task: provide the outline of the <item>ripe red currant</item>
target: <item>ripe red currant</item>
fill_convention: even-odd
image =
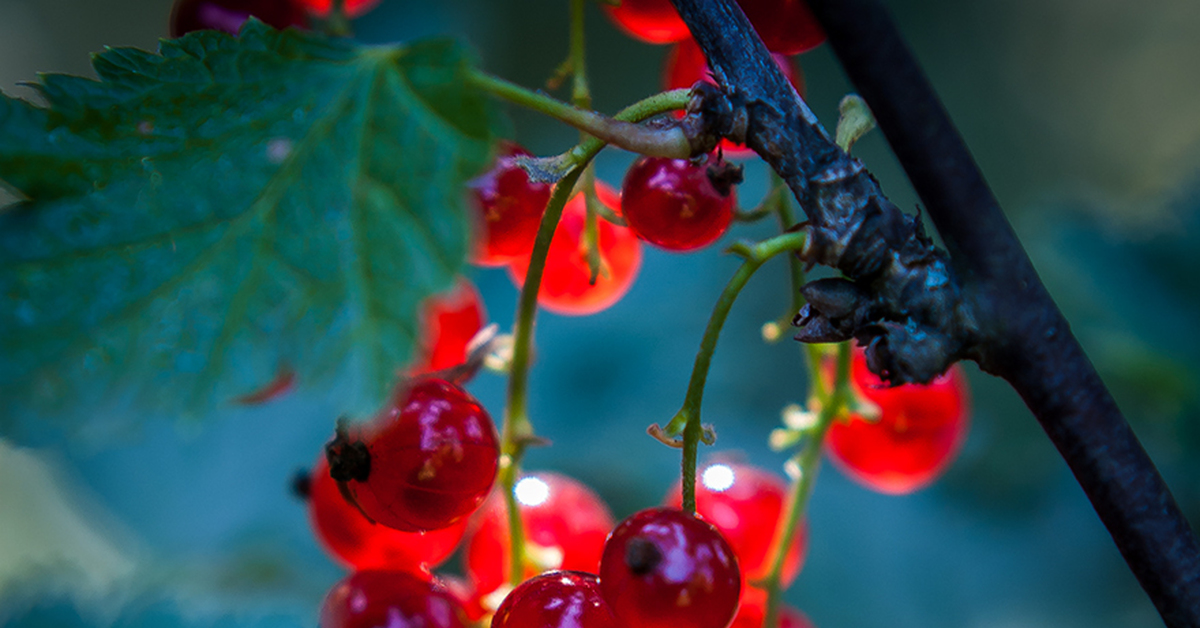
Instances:
[[[288,0],[176,0],[170,19],[170,37],[179,37],[193,31],[211,29],[237,34],[245,21],[252,16],[275,28],[282,29],[290,26],[305,27],[307,22],[304,11]]]
[[[554,473],[537,473],[524,477],[513,487],[526,537],[527,549],[526,578],[544,571],[561,569],[594,573],[598,571],[606,536],[614,525],[613,517],[601,498],[585,485],[569,477]],[[466,542],[465,566],[467,574],[475,585],[479,596],[484,599],[502,587],[509,573],[511,560],[506,504],[501,494],[495,493],[481,509],[474,530]]]
[[[343,9],[347,16],[352,17],[356,17],[369,11],[379,4],[380,0],[344,0]],[[305,7],[311,12],[320,16],[324,16],[328,14],[332,7],[332,0],[289,0],[296,4]]]
[[[607,14],[621,29],[631,36],[645,42],[658,44],[675,42],[690,36],[689,30],[672,5],[669,0],[620,0],[620,5],[602,4]]]
[[[468,522],[466,518],[446,528],[424,532],[405,532],[369,522],[360,511],[346,501],[329,473],[328,465],[323,455],[313,469],[310,476],[308,503],[309,518],[318,539],[331,556],[348,568],[357,570],[380,569],[408,571],[427,575],[430,569],[445,560],[454,550],[465,532]]]
[[[603,597],[619,620],[628,626],[640,628],[725,628],[735,615],[738,605],[741,578],[734,552],[715,527],[703,520],[675,509],[657,508],[641,511],[622,521],[612,532],[605,546],[599,575]]]
[[[768,49],[775,54],[794,55],[814,48],[824,41],[826,37],[807,5],[806,0],[738,0],[741,7]]]
[[[539,224],[552,191],[551,184],[530,182],[527,172],[516,164],[514,156],[528,156],[529,152],[516,144],[505,142],[499,146],[496,162],[491,169],[468,183],[479,215],[478,230],[472,262],[482,266],[503,266],[522,256],[527,256],[532,248]]]
[[[440,379],[418,379],[401,386],[388,409],[369,424],[348,429],[339,428],[339,435],[325,448],[333,477],[343,482],[363,513],[378,523],[405,531],[424,531],[445,528],[473,512],[485,500],[497,473],[499,450],[496,432],[490,416],[479,402],[457,385]]]
[[[641,157],[627,171],[622,188],[622,212],[629,226],[639,237],[665,249],[676,251],[688,251],[707,246],[723,235],[731,223],[736,202],[736,196],[731,187],[728,194],[723,195],[715,189],[707,174],[708,163],[697,163],[684,159]]]
[[[574,571],[551,571],[528,580],[515,589],[506,597],[494,616],[491,624],[491,628],[622,628],[601,597],[598,578],[593,574]]]
[[[744,592],[737,614],[728,628],[763,628],[766,611],[766,592],[752,587],[748,587]],[[801,612],[793,608],[781,605],[778,614],[777,628],[813,628],[811,621]]]
[[[663,82],[665,90],[689,88],[701,80],[714,84],[709,67],[702,51],[693,39],[688,38],[673,46],[666,58]],[[779,54],[774,54],[773,59],[802,97],[805,93],[805,84],[799,65],[791,59]],[[749,157],[754,155],[752,150],[728,140],[723,140],[719,146],[726,157]]]
[[[771,548],[787,498],[788,486],[783,479],[763,469],[748,465],[725,463],[713,463],[700,470],[696,487],[696,507],[698,515],[716,527],[733,548],[745,581],[754,581],[767,577],[772,566]],[[782,573],[782,584],[785,588],[794,580],[799,571],[807,544],[807,526],[802,526],[788,550]],[[665,504],[679,509],[682,501],[681,488],[677,485],[668,496]]]
[[[549,249],[538,298],[539,304],[547,310],[563,315],[584,315],[599,312],[616,303],[631,287],[640,267],[642,256],[640,241],[631,230],[598,218],[598,244],[601,261],[601,271],[595,283],[591,283],[584,242],[586,207],[584,196],[580,194],[571,199],[566,205]],[[612,188],[601,182],[596,182],[598,200],[614,212],[618,211],[620,199]],[[525,256],[514,261],[509,268],[510,275],[518,286],[523,284],[529,265],[529,257]]]
[[[931,483],[949,466],[965,438],[968,427],[968,391],[962,369],[956,365],[928,385],[912,384],[890,387],[868,370],[863,352],[858,350],[853,358],[851,378],[857,395],[880,407],[879,421],[871,422],[856,414],[832,425],[828,434],[828,450],[833,461],[848,476],[871,489],[890,494],[910,493]]]
[[[481,297],[471,282],[462,277],[452,291],[431,297],[423,304],[421,318],[420,345],[416,352],[416,356],[409,368],[410,375],[422,374],[444,369],[464,363],[467,357],[467,347],[470,341],[486,322],[486,314]]]
[[[322,605],[319,623],[320,628],[377,628],[387,626],[419,626],[423,628],[463,628],[469,624],[460,605],[440,584],[402,571],[367,570],[354,573],[336,584],[327,595]]]

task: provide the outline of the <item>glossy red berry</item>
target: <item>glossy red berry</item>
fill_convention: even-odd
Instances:
[[[622,212],[629,226],[640,238],[665,249],[675,251],[690,251],[709,245],[724,234],[731,223],[737,198],[732,188],[725,196],[716,190],[707,174],[708,162],[698,163],[683,159],[640,157],[627,171],[622,188]]]
[[[611,19],[625,32],[631,36],[645,42],[659,44],[679,41],[690,36],[689,30],[669,0],[621,0],[618,5],[603,4],[604,9]]]
[[[487,496],[496,476],[499,452],[497,435],[490,416],[479,402],[457,385],[440,379],[417,379],[400,388],[388,409],[369,424],[341,433],[327,448],[332,476],[345,482],[348,490],[366,515],[378,523],[405,531],[425,531],[446,528],[473,512]]]
[[[574,571],[552,571],[527,580],[515,589],[506,597],[493,617],[491,628],[624,628],[615,618],[601,596],[598,578],[593,574]]]
[[[452,291],[430,297],[423,305],[421,315],[420,345],[417,350],[415,359],[408,369],[411,376],[453,367],[466,361],[468,344],[487,320],[482,298],[472,283],[461,277]]]
[[[696,507],[698,515],[718,529],[733,549],[746,582],[760,580],[768,575],[772,566],[771,548],[788,495],[788,484],[781,478],[763,469],[748,465],[725,463],[713,463],[700,470],[696,487]],[[781,584],[785,587],[792,583],[799,571],[807,544],[807,526],[802,524],[785,558]],[[668,496],[665,504],[679,509],[682,501],[681,488],[677,485]]]
[[[737,613],[729,628],[763,628],[766,611],[766,592],[752,587],[748,587],[745,591]],[[776,628],[814,628],[810,620],[802,612],[782,604],[778,609]]]
[[[594,573],[598,571],[606,537],[615,522],[603,500],[590,489],[575,479],[559,474],[545,472],[527,475],[517,482],[514,489],[526,537],[527,551],[526,578],[547,570],[570,570]],[[510,570],[511,558],[506,505],[502,495],[495,493],[481,509],[476,526],[466,542],[465,565],[467,574],[475,585],[479,596],[486,598],[505,584]]]
[[[305,12],[290,0],[176,0],[170,19],[170,29],[171,37],[180,37],[187,33],[199,30],[218,30],[236,34],[247,19],[252,16],[277,29],[281,29],[291,26],[303,27],[307,24]]]
[[[369,522],[359,510],[345,500],[331,476],[326,459],[322,456],[310,474],[308,502],[309,518],[318,539],[331,556],[348,568],[356,570],[379,569],[407,571],[427,575],[430,569],[443,561],[453,553],[464,533],[468,522],[466,518],[446,528],[424,532],[405,532]]]
[[[540,222],[552,191],[551,184],[530,182],[527,172],[516,164],[514,157],[530,155],[528,151],[516,144],[504,142],[499,147],[496,161],[492,168],[468,184],[478,214],[476,239],[472,262],[484,266],[503,266],[522,256],[527,256],[532,248]]]
[[[369,11],[379,4],[380,0],[344,0],[343,9],[347,16],[352,17],[356,17]],[[296,4],[305,7],[311,12],[320,16],[324,16],[328,14],[332,7],[332,0],[289,0]]]
[[[968,391],[962,369],[956,365],[928,385],[910,384],[891,388],[868,370],[863,352],[859,350],[854,355],[851,377],[856,394],[877,406],[881,412],[878,421],[871,422],[856,414],[832,425],[828,434],[828,450],[833,461],[849,477],[874,490],[891,494],[910,493],[932,483],[949,466],[966,437],[969,411]]]
[[[641,265],[642,253],[640,241],[630,229],[598,218],[598,243],[601,261],[601,271],[594,284],[590,283],[590,273],[583,239],[586,220],[586,208],[584,196],[580,194],[571,199],[566,205],[549,249],[538,298],[539,304],[547,310],[563,315],[584,315],[599,312],[616,303],[631,287]],[[614,212],[618,211],[620,199],[612,188],[598,181],[596,187],[598,200]],[[522,285],[529,267],[529,256],[515,260],[509,268],[510,275],[517,285]]]
[[[632,628],[725,628],[733,618],[738,606],[741,578],[734,552],[715,527],[701,519],[671,508],[641,510],[618,524],[607,541],[601,563],[600,575],[602,596],[620,621]]]
[[[806,0],[739,0],[740,6],[768,49],[775,54],[794,55],[814,48],[824,41],[826,37],[807,5]]]
[[[409,626],[425,628],[466,628],[468,622],[458,602],[437,581],[430,581],[405,572],[368,570],[352,574],[335,585],[326,596],[321,608],[319,624],[320,628],[377,628],[395,626]]]
[[[687,38],[673,47],[667,56],[663,78],[664,89],[668,90],[692,87],[697,81],[705,81],[715,84],[703,53],[693,39]],[[805,93],[805,84],[798,64],[791,59],[779,54],[774,54],[773,59],[802,97]],[[725,157],[749,157],[754,155],[752,150],[728,140],[723,140],[719,145]]]

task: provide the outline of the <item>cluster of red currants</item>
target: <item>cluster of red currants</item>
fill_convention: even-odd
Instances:
[[[332,0],[176,0],[170,19],[171,37],[178,37],[196,30],[218,30],[236,34],[247,19],[252,16],[277,29],[292,27],[307,28],[310,16],[321,17],[329,16],[332,6]],[[344,0],[343,9],[347,17],[355,17],[372,9],[381,0]]]

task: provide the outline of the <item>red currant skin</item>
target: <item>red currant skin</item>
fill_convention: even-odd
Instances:
[[[640,511],[618,524],[606,543],[599,573],[603,597],[619,620],[629,628],[725,628],[735,615],[738,605],[741,580],[737,560],[732,549],[715,527],[701,519],[676,509],[658,508]]]
[[[308,504],[309,518],[318,539],[330,555],[347,568],[355,570],[383,569],[398,570],[427,575],[430,569],[443,561],[452,554],[466,530],[467,522],[466,518],[446,528],[425,532],[405,532],[369,522],[357,509],[345,500],[331,476],[326,459],[322,455],[311,472]]]
[[[590,283],[590,274],[583,242],[586,219],[586,208],[584,196],[580,194],[571,199],[565,207],[548,252],[545,269],[538,297],[539,304],[549,311],[565,315],[586,315],[601,311],[615,304],[631,287],[641,264],[642,252],[639,238],[629,229],[598,218],[598,243],[601,260],[601,272],[594,284]],[[598,200],[616,213],[620,205],[620,199],[612,188],[600,182],[596,182]],[[522,285],[529,268],[529,257],[525,256],[513,262],[509,269],[510,275],[517,285]]]
[[[348,17],[356,17],[369,11],[379,4],[380,0],[344,0],[343,9]],[[324,16],[328,14],[332,7],[332,0],[289,0],[299,6],[305,7],[311,12],[320,16]]]
[[[664,249],[675,251],[690,251],[707,246],[722,236],[731,224],[736,198],[731,188],[729,195],[722,195],[715,189],[706,173],[707,163],[696,164],[686,159],[640,157],[627,171],[622,188],[622,212],[630,228],[641,238]]]
[[[592,574],[574,571],[551,571],[526,581],[513,590],[505,599],[493,617],[491,628],[622,628],[602,598],[598,578]]]
[[[673,47],[666,57],[665,68],[663,78],[664,90],[690,88],[698,81],[705,81],[715,84],[703,52],[693,39],[687,38]],[[797,63],[785,56],[774,53],[773,59],[802,97],[806,94],[803,76]],[[754,155],[753,151],[743,146],[724,139],[719,145],[725,157],[749,157]]]
[[[489,414],[478,401],[457,385],[440,379],[414,380],[401,389],[388,410],[363,429],[363,438],[369,457],[369,470],[364,479],[351,479],[346,483],[363,512],[380,524],[408,532],[435,530],[448,527],[476,510],[490,491],[497,473],[499,450],[495,428]]]
[[[503,266],[522,256],[527,256],[531,251],[540,222],[552,191],[551,184],[530,182],[527,172],[516,164],[514,157],[531,155],[526,150],[516,144],[504,142],[499,147],[496,161],[492,168],[469,183],[475,207],[479,214],[477,238],[471,263],[483,266]]]
[[[470,341],[483,326],[487,319],[482,299],[473,284],[465,278],[461,278],[452,291],[430,297],[423,305],[421,315],[421,336],[416,358],[409,368],[410,375],[427,373],[452,367],[464,363],[467,358],[467,347]]]
[[[767,595],[764,591],[749,587],[744,594],[737,613],[729,628],[762,628],[765,620]],[[784,605],[779,606],[777,628],[814,628],[810,620],[802,612]]]
[[[696,506],[698,515],[716,527],[732,547],[742,571],[744,581],[755,581],[767,577],[772,566],[771,546],[788,496],[788,485],[783,479],[763,469],[748,465],[725,463],[715,463],[706,466],[699,473],[696,488]],[[807,525],[802,525],[788,551],[784,564],[781,584],[786,588],[795,578],[800,570],[807,544]],[[666,500],[666,505],[680,509],[682,500],[681,488],[677,485]]]
[[[336,584],[327,595],[321,607],[319,628],[376,628],[390,626],[419,626],[423,628],[464,628],[469,625],[460,605],[440,584],[400,571],[367,570],[354,573]]]
[[[607,4],[602,5],[610,18],[625,32],[630,36],[648,43],[661,44],[679,41],[690,36],[689,30],[672,5],[669,0],[621,0],[618,6]]]
[[[594,573],[598,571],[606,537],[616,522],[602,499],[589,488],[575,479],[557,473],[538,473],[524,476],[514,487],[531,560],[526,563],[526,577],[530,577],[541,571],[562,569]],[[467,541],[465,559],[466,572],[474,584],[480,597],[486,597],[505,584],[510,570],[511,558],[506,505],[502,495],[495,493],[480,510],[475,529]]]
[[[775,54],[792,55],[808,51],[822,43],[826,38],[807,4],[806,0],[738,0],[740,6],[768,49]]]
[[[170,19],[170,28],[171,38],[180,37],[189,32],[208,29],[237,34],[245,21],[252,16],[277,29],[282,29],[290,26],[305,27],[307,24],[305,12],[289,0],[176,0]]]
[[[871,422],[856,414],[833,424],[828,434],[828,450],[833,461],[848,476],[871,489],[888,494],[908,494],[930,484],[946,470],[964,441],[968,430],[968,389],[961,368],[956,365],[928,385],[908,384],[891,388],[867,369],[864,353],[859,349],[853,358],[851,378],[856,394],[879,407],[881,413],[878,422]]]

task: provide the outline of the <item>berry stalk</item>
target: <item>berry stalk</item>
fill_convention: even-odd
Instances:
[[[755,244],[737,243],[730,247],[730,251],[741,256],[745,260],[729,282],[716,303],[702,339],[682,407],[665,428],[651,430],[657,437],[682,435],[683,460],[682,465],[682,479],[683,511],[695,513],[695,481],[698,445],[701,440],[712,441],[710,436],[700,422],[700,409],[707,376],[718,338],[732,306],[737,297],[750,278],[765,262],[781,253],[802,250],[807,236],[802,232],[783,234]]]

